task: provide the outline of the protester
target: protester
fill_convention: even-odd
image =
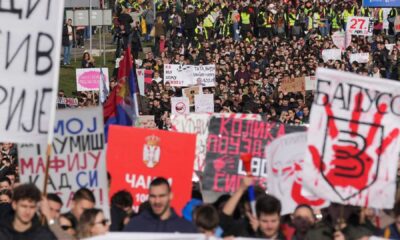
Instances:
[[[133,201],[132,197],[130,193],[126,191],[119,191],[112,196],[111,201],[111,222],[110,231],[121,231],[128,222],[133,214],[132,205],[133,205]]]
[[[57,239],[51,231],[46,227],[42,226],[36,214],[36,212],[38,205],[41,200],[41,194],[39,189],[32,184],[22,184],[14,189],[12,203],[12,211],[8,212],[4,217],[0,219],[0,239],[30,239],[34,240],[53,239]]]
[[[92,208],[90,209],[85,209],[81,216],[79,220],[78,230],[78,234],[77,234],[79,238],[87,238],[106,234],[109,230],[109,220],[104,218],[104,214],[101,209]]]
[[[69,214],[62,214],[59,219],[60,228],[67,234],[72,237],[72,238],[76,236],[76,232],[77,226],[76,227],[73,223],[73,220]]]
[[[149,192],[149,196],[150,210],[146,210],[137,216],[131,219],[124,229],[125,232],[170,232],[193,233],[197,232],[194,225],[178,216],[173,208],[171,208],[171,202],[173,195],[171,188],[168,182],[165,178],[156,178],[150,183]]]
[[[12,194],[11,190],[7,189],[4,189],[0,190],[0,204],[5,203],[3,204],[11,203],[12,198]]]
[[[72,19],[68,19],[65,24],[63,28],[62,39],[62,45],[64,49],[64,61],[63,59],[64,66],[70,65],[71,63],[71,56],[73,41],[74,37],[73,36]]]
[[[82,188],[75,192],[71,203],[71,210],[68,214],[73,223],[73,226],[78,226],[79,220],[81,216],[85,209],[91,209],[95,206],[96,200],[93,194],[93,192],[86,188]]]
[[[84,52],[84,53],[82,57],[81,68],[92,68],[96,67],[94,65],[94,60],[90,54],[89,52]]]

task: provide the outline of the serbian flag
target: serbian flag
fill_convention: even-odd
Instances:
[[[124,52],[124,54],[119,65],[118,76],[118,84],[114,87],[104,105],[103,106],[103,110],[106,142],[108,138],[108,129],[110,125],[115,125],[132,126],[135,121],[138,115],[138,106],[136,93],[138,92],[136,71],[133,67],[133,61],[131,53],[129,46]]]

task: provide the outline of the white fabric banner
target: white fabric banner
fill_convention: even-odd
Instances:
[[[326,62],[330,60],[341,60],[342,58],[342,53],[341,49],[324,49],[322,52],[322,57],[325,63]]]
[[[214,111],[214,94],[197,94],[199,95],[194,95],[195,107],[195,112],[198,113],[213,113]]]
[[[52,146],[52,154],[50,158],[49,179],[47,190],[50,193],[57,193],[61,198],[63,202],[63,207],[61,212],[67,212],[71,206],[71,202],[74,192],[83,187],[92,190],[96,198],[97,207],[102,208],[107,218],[109,219],[108,185],[106,168],[103,118],[102,107],[95,108],[67,109],[57,111],[54,139]],[[20,178],[22,183],[34,183],[39,189],[43,188],[45,174],[46,154],[46,144],[37,145],[31,144],[19,144],[18,149]]]
[[[292,133],[278,138],[272,141],[272,143],[267,146],[266,151],[267,164],[268,179],[267,184],[268,193],[273,195],[281,201],[282,205],[282,215],[290,214],[293,213],[296,207],[301,204],[307,204],[312,207],[319,208],[326,207],[329,203],[323,199],[317,198],[313,196],[304,189],[302,185],[302,180],[300,176],[302,169],[303,161],[307,148],[307,132],[301,132],[299,133]]]
[[[46,143],[49,132],[53,125],[56,108],[56,102],[58,87],[61,42],[63,22],[64,0],[48,2],[50,1],[32,1],[20,0],[2,1],[2,12],[0,16],[1,27],[0,38],[0,44],[2,51],[0,51],[0,142],[31,143]]]
[[[325,69],[317,69],[317,75],[318,83],[310,119],[310,127],[308,131],[308,150],[303,169],[303,184],[317,196],[338,203],[377,208],[392,208],[394,204],[399,150],[400,146],[399,142],[400,92],[400,83],[393,81],[371,78],[343,72]]]

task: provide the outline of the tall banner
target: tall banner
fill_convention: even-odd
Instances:
[[[395,197],[396,181],[399,151],[399,129],[398,125],[400,114],[400,83],[393,81],[371,78],[343,72],[325,69],[317,69],[317,76],[318,82],[310,119],[310,127],[308,131],[308,150],[305,160],[303,172],[303,182],[309,190],[313,191],[319,197],[338,203],[377,208],[393,208]]]
[[[94,108],[57,110],[56,121],[54,132],[54,140],[52,146],[52,154],[50,159],[48,189],[48,193],[57,193],[61,198],[63,202],[63,207],[62,212],[68,212],[74,192],[83,187],[89,188],[95,194],[97,207],[102,208],[105,214],[109,215],[108,189],[108,185],[105,158],[103,116],[101,107]],[[39,189],[43,188],[45,174],[46,156],[46,144],[39,145],[29,144],[20,144],[18,149],[20,177],[21,182],[26,183],[34,183]]]
[[[159,177],[165,177],[169,182],[175,197],[172,199],[172,205],[179,215],[184,206],[191,197],[193,164],[195,153],[196,139],[196,135],[164,131],[139,128],[125,127],[114,125],[110,127],[109,134],[107,156],[107,168],[111,175],[112,179],[111,184],[110,197],[116,192],[125,189],[131,192],[134,200],[134,209],[137,210],[141,203],[147,201],[149,185],[154,178]]]
[[[191,114],[183,115],[172,115],[171,120],[171,124],[172,126],[171,131],[186,133],[192,133],[197,135],[196,146],[196,153],[194,163],[194,171],[204,172],[206,153],[208,132],[209,126],[209,122],[212,116],[217,117],[228,117],[241,119],[256,120],[261,120],[260,115],[254,114],[219,114],[203,113],[195,114]]]
[[[226,192],[224,193],[234,192],[240,185],[241,179],[247,174],[240,159],[240,153],[251,153],[253,157],[251,166],[252,174],[256,179],[258,185],[266,188],[267,174],[267,165],[265,147],[276,138],[291,132],[304,130],[305,128],[261,121],[245,120],[240,118],[224,117],[218,118],[212,117],[209,126],[209,134],[207,140],[207,145],[206,162],[203,181],[203,189],[218,192]]]
[[[266,158],[268,163],[267,166],[268,171],[267,172],[269,177],[267,183],[268,188],[268,193],[278,198],[282,204],[282,215],[290,214],[293,213],[296,207],[301,204],[306,204],[314,208],[320,208],[328,206],[328,202],[323,199],[317,198],[304,189],[301,176],[302,166],[304,162],[304,156],[307,150],[307,132],[301,132],[299,133],[292,133],[275,139],[266,149],[267,154]]]
[[[64,0],[54,1],[36,1],[32,5],[25,0],[2,1],[0,16],[1,27],[0,38],[0,44],[2,51],[0,51],[0,142],[31,143],[46,143],[49,130],[53,124],[56,108],[56,102],[58,86],[60,59],[61,38],[62,34]]]

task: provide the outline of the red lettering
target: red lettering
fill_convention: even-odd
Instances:
[[[227,136],[223,136],[218,139],[219,140],[218,147],[218,153],[223,154],[227,154],[229,146],[229,137]]]
[[[234,136],[240,137],[241,136],[242,124],[242,119],[233,119],[232,124],[232,128],[231,135]]]
[[[239,155],[240,151],[241,140],[240,138],[232,137],[231,136],[229,143],[229,152],[227,153],[234,155]]]
[[[214,176],[214,180],[213,191],[218,192],[223,192],[223,189],[219,187],[219,179],[223,178],[225,174],[224,173],[216,172]]]
[[[223,117],[219,120],[221,121],[220,128],[220,132],[218,132],[222,135],[228,136],[229,135],[229,131],[227,130],[226,126],[230,121],[232,119],[228,118],[225,118]]]

